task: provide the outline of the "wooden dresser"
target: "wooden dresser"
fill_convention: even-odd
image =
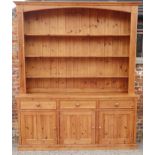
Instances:
[[[137,13],[139,2],[15,2],[17,6],[19,41],[20,80],[20,94],[16,97],[18,105],[19,136],[19,149],[24,150],[81,149],[109,149],[134,148],[136,145],[136,128],[137,98],[134,92],[134,79],[136,51]]]

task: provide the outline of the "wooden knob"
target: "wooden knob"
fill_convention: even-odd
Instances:
[[[101,126],[99,126],[99,129],[101,129]]]
[[[77,108],[78,107],[81,105],[78,103],[75,104]]]
[[[115,107],[118,107],[119,105],[119,103],[115,103]]]
[[[35,105],[38,107],[40,107],[40,104]]]

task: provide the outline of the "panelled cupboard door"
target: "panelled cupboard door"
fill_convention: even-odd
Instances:
[[[38,112],[37,115],[37,134],[38,142],[41,144],[56,144],[57,140],[56,127],[56,113],[54,112]]]
[[[28,144],[26,145],[32,144],[36,144],[38,143],[37,134],[37,125],[36,127],[37,123],[36,125],[37,119],[37,113],[35,112],[21,112],[21,132],[22,144]]]
[[[35,144],[43,144],[41,145],[48,144],[56,144],[57,140],[56,127],[56,116],[55,112],[21,112],[21,129],[22,135],[21,133],[22,139],[22,144],[28,145]]]
[[[91,111],[69,111],[65,110],[64,112],[60,112],[60,143],[63,144],[75,145],[78,144],[86,144],[84,145],[90,144],[94,144],[95,142],[95,112]]]
[[[133,129],[134,115],[133,111],[127,110],[107,110],[103,111],[100,111],[99,114],[99,143],[104,145],[115,144],[128,144],[133,143]]]

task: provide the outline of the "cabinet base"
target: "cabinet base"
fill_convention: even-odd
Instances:
[[[54,150],[107,150],[111,149],[109,150],[125,149],[137,149],[137,144],[119,144],[117,145],[109,145],[107,146],[103,145],[105,146],[101,145],[88,145],[86,146],[82,145],[84,146],[78,145],[71,145],[73,146],[67,145],[59,145],[59,146],[57,145],[53,146],[55,145],[50,146],[52,145],[44,145],[46,146],[40,145],[35,146],[33,145],[20,145],[18,146],[18,150],[22,151],[26,150],[24,151],[28,150],[37,151],[37,150],[39,151]]]

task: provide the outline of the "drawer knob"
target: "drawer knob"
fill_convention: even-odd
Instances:
[[[77,108],[78,107],[81,105],[78,103],[75,104]]]
[[[99,129],[101,129],[101,126],[99,126]]]
[[[115,107],[118,107],[119,105],[119,103],[115,103]]]
[[[38,104],[35,106],[39,108],[40,106],[40,104]]]

